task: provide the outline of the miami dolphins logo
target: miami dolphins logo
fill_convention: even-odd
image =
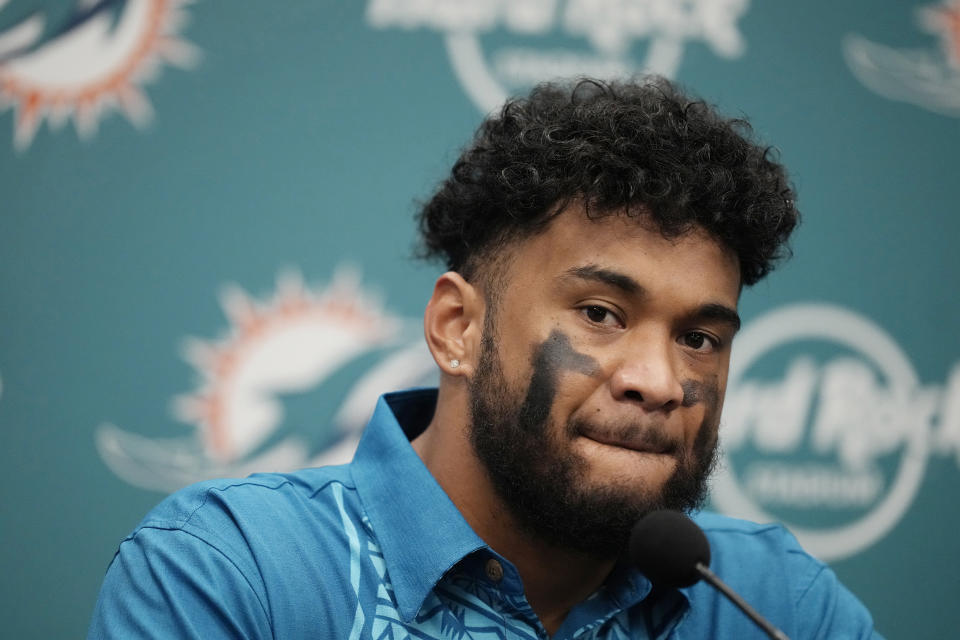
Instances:
[[[223,288],[220,301],[231,326],[218,340],[191,338],[183,343],[182,355],[200,375],[197,388],[172,400],[173,417],[196,427],[194,436],[155,440],[106,424],[100,426],[96,434],[97,447],[106,464],[121,477],[135,486],[167,491],[210,477],[241,476],[257,471],[287,471],[306,466],[348,462],[379,393],[431,381],[437,371],[420,335],[420,322],[397,317],[385,311],[374,295],[361,289],[359,276],[355,270],[340,268],[326,287],[312,292],[295,271],[279,277],[275,294],[265,300],[256,300],[235,284]]]
[[[142,87],[154,81],[165,64],[187,69],[194,67],[199,58],[199,50],[178,36],[186,20],[185,6],[193,0],[83,0],[77,7],[72,18],[49,38],[41,38],[48,27],[46,19],[38,12],[0,33],[0,111],[10,107],[15,110],[14,145],[19,151],[29,147],[44,119],[55,131],[71,119],[79,136],[87,140],[96,133],[100,120],[113,111],[119,111],[135,126],[143,128],[153,120],[153,108]],[[0,0],[1,11],[8,0]]]

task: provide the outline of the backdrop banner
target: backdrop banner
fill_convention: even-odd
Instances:
[[[392,0],[256,2],[252,0],[0,0],[0,550],[0,636],[23,639],[83,636],[103,574],[120,540],[166,494],[197,480],[348,461],[379,393],[433,382],[438,374],[423,342],[420,316],[440,268],[412,260],[415,208],[443,177],[485,113],[544,79],[582,74],[610,77],[652,72],[668,76],[731,115],[745,114],[791,170],[804,219],[793,243],[795,258],[741,297],[744,328],[736,340],[722,428],[722,465],[712,484],[711,508],[733,515],[785,524],[865,602],[888,638],[953,638],[959,625],[960,510],[955,508],[960,469],[960,217],[956,201],[960,139],[960,0],[862,0],[791,3],[742,0]]]

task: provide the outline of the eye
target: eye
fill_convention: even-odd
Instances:
[[[621,326],[620,319],[610,310],[605,307],[598,305],[589,305],[581,308],[580,310],[591,323],[599,325],[610,326]]]
[[[699,352],[706,353],[714,351],[719,345],[719,341],[710,335],[700,331],[691,331],[683,334],[678,341],[685,346]]]

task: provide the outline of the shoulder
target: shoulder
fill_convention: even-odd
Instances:
[[[695,514],[694,520],[702,528],[710,543],[712,570],[762,613],[788,632],[789,637],[806,638],[835,637],[868,638],[872,632],[872,620],[864,606],[844,587],[830,567],[804,550],[794,535],[781,525],[756,523],[707,512]],[[728,605],[719,600],[711,588],[701,582],[690,591],[691,598],[704,602],[713,602],[715,607],[726,610]]]
[[[723,580],[737,582],[742,581],[756,588],[776,586],[780,593],[795,600],[801,597],[804,591],[825,572],[832,576],[828,566],[805,551],[792,533],[778,523],[757,523],[707,512],[694,515],[694,520],[702,528],[710,543],[711,553],[711,567]]]
[[[300,624],[304,607],[299,605],[306,594],[336,593],[341,589],[336,580],[320,580],[347,552],[344,521],[362,516],[347,466],[322,469],[310,469],[289,474],[261,474],[242,479],[214,480],[193,485],[171,495],[150,512],[119,547],[107,571],[94,612],[89,637],[120,638],[140,636],[143,628],[151,628],[158,637],[271,637],[271,629]]]
[[[350,593],[347,578],[331,570],[349,556],[350,541],[364,516],[347,466],[305,470],[289,474],[259,474],[243,479],[215,480],[196,484],[176,492],[157,505],[119,546],[105,578],[96,607],[90,637],[129,637],[139,635],[126,627],[148,621],[157,628],[159,637],[179,637],[187,629],[203,629],[203,637],[266,637],[273,625],[297,627],[312,610],[304,605],[304,598],[335,600],[340,593]]]
[[[794,535],[779,523],[759,523],[726,516],[711,512],[700,512],[693,516],[694,521],[701,527],[711,544],[712,553],[724,557],[730,555],[740,555],[781,557],[785,555],[795,556],[818,567],[824,567],[823,563],[804,551]]]
[[[264,508],[274,517],[308,503],[322,503],[333,499],[338,490],[350,492],[355,489],[347,466],[307,469],[285,474],[273,473],[254,474],[246,478],[219,479],[200,482],[175,492],[162,501],[147,514],[137,528],[189,528],[208,525],[217,520],[221,514],[243,515],[250,517],[265,515]]]
[[[697,513],[693,518],[710,540],[712,551],[721,555],[766,554],[774,556],[795,555],[812,564],[820,567],[827,566],[806,552],[793,534],[782,525],[777,523],[759,523],[730,517],[710,512]]]
[[[701,511],[692,515],[692,519],[708,534],[713,533],[721,535],[731,534],[752,536],[759,535],[778,535],[782,533],[789,537],[793,537],[782,525],[775,523],[759,523],[727,516],[708,511]]]
[[[141,543],[145,537],[167,540],[176,545],[185,536],[193,537],[208,547],[242,564],[245,557],[253,561],[258,552],[269,550],[276,555],[288,550],[293,554],[304,540],[328,542],[327,546],[337,547],[334,540],[343,529],[342,522],[350,513],[350,519],[361,519],[361,511],[348,466],[300,470],[287,474],[257,474],[241,479],[219,479],[194,484],[169,496],[148,513],[140,523],[120,545],[120,553],[128,545]]]

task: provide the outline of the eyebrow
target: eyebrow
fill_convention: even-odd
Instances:
[[[643,296],[646,292],[641,284],[629,276],[594,264],[569,268],[560,278],[576,278],[603,283],[619,289],[625,293],[637,296]],[[689,315],[693,319],[716,321],[730,325],[735,332],[739,331],[741,324],[741,318],[735,309],[719,303],[708,303],[701,306]]]
[[[610,285],[628,294],[637,295],[643,295],[645,291],[641,284],[632,278],[624,274],[618,272],[603,268],[593,264],[576,267],[572,267],[565,272],[562,277],[574,277],[587,280],[599,282]]]
[[[725,305],[717,303],[708,303],[698,308],[691,316],[697,319],[717,321],[730,325],[735,332],[739,331],[741,324],[741,319],[738,313],[733,309]]]

